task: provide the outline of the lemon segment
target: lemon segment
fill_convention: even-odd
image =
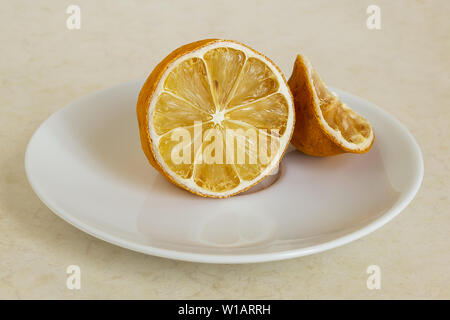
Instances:
[[[279,81],[267,64],[256,58],[249,58],[246,63],[240,76],[237,87],[233,96],[226,108],[230,108],[236,106],[246,104],[273,93],[276,92],[279,87]]]
[[[231,110],[225,115],[226,119],[243,121],[259,129],[270,129],[277,130],[279,135],[283,134],[285,130],[288,116],[289,113],[287,99],[281,94],[277,93],[260,99],[253,102]]]
[[[226,144],[228,146],[232,146],[234,150],[227,150],[227,156],[232,159],[232,162],[240,178],[247,181],[250,181],[259,175],[271,162],[273,158],[279,150],[280,146],[279,138],[271,136],[268,131],[258,130],[244,122],[240,122],[231,120],[225,120],[224,123],[225,128],[230,129],[226,131],[225,141],[233,141]]]
[[[219,110],[225,109],[227,101],[245,62],[245,54],[241,51],[230,48],[219,48],[208,51],[204,56],[204,60],[206,61],[208,73],[210,80],[211,90],[213,94],[216,105]]]
[[[165,90],[171,92],[189,102],[202,111],[209,113],[215,112],[215,108],[211,94],[205,63],[201,58],[193,58],[182,62],[168,75],[164,86]]]
[[[170,130],[181,127],[189,126],[193,125],[196,121],[203,122],[212,120],[212,115],[194,107],[191,103],[181,99],[171,94],[164,92],[159,98],[156,104],[153,121],[157,135],[162,135]]]
[[[174,129],[164,135],[160,139],[158,149],[161,156],[164,160],[167,166],[175,173],[184,179],[188,179],[192,176],[194,160],[202,143],[202,132],[213,127],[212,122],[206,122],[196,126],[194,125],[187,127],[182,127]]]

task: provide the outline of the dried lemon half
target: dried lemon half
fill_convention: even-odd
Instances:
[[[173,183],[193,193],[208,197],[228,197],[248,189],[263,179],[276,167],[287,147],[293,132],[295,116],[292,97],[285,79],[278,67],[265,56],[242,44],[228,40],[208,39],[189,44],[177,49],[168,56],[154,69],[141,90],[137,105],[137,111],[142,147],[150,163]]]
[[[374,141],[374,134],[370,123],[363,117],[355,112],[340,100],[338,96],[331,92],[306,58],[298,55],[295,62],[293,72],[288,82],[294,98],[296,121],[292,142],[295,147],[304,153],[315,156],[329,156],[346,152],[363,153],[368,152]]]

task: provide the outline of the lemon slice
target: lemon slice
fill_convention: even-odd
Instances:
[[[299,150],[307,154],[315,156],[329,156],[347,152],[356,153],[364,153],[369,151],[374,141],[374,132],[369,122],[362,116],[358,114],[340,100],[338,96],[330,91],[319,75],[306,58],[298,55],[295,62],[293,72],[288,82],[294,98],[296,114],[296,123],[291,143]]]
[[[262,180],[276,167],[288,145],[293,131],[295,117],[292,97],[284,77],[276,65],[263,55],[244,45],[233,41],[212,39],[208,39],[186,45],[174,51],[156,67],[145,83],[140,93],[137,108],[142,147],[151,164],[176,185],[196,194],[208,197],[226,197],[242,192]]]

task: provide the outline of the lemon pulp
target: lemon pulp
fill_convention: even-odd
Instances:
[[[280,138],[286,130],[289,113],[289,106],[284,95],[278,92],[280,85],[276,76],[264,61],[253,57],[247,57],[243,51],[227,47],[219,47],[207,51],[200,57],[194,57],[183,60],[171,70],[164,82],[162,91],[158,96],[152,117],[154,129],[159,138],[158,150],[161,157],[170,170],[183,179],[192,179],[197,186],[213,192],[222,192],[236,188],[243,181],[250,181],[258,177],[269,164],[280,148]],[[188,132],[191,139],[185,147],[191,160],[186,163],[178,163],[172,159],[174,149],[179,142],[173,140],[173,136],[181,131]],[[223,146],[228,146],[227,140],[232,138],[241,139],[242,144],[234,143],[232,148],[225,148],[219,155],[218,150],[211,150],[211,144],[220,140]],[[213,163],[199,161],[205,153],[221,161]],[[250,137],[251,130],[258,132],[256,140]],[[208,135],[208,129],[215,129],[213,134]],[[239,161],[239,155],[244,155],[244,161]]]
[[[328,125],[333,129],[341,133],[343,138],[349,142],[356,144],[360,144],[365,142],[370,137],[371,127],[368,121],[363,117],[359,115],[352,110],[327,88],[325,84],[316,71],[313,68],[312,73],[312,82],[317,95],[320,101],[320,108],[323,116]]]

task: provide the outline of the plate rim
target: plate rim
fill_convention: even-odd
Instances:
[[[319,244],[296,249],[282,250],[268,253],[246,254],[239,255],[233,254],[208,254],[191,252],[160,248],[149,245],[143,245],[110,234],[81,221],[43,196],[39,189],[38,183],[34,180],[30,171],[30,161],[29,150],[37,134],[44,125],[55,116],[77,103],[115,88],[139,83],[143,80],[133,80],[102,89],[83,96],[69,103],[52,114],[38,126],[32,135],[26,147],[24,162],[26,177],[32,189],[40,200],[57,216],[78,229],[94,237],[126,249],[150,255],[171,259],[200,263],[233,264],[255,263],[284,260],[318,253],[338,247],[359,239],[378,229],[390,221],[408,206],[420,189],[424,174],[424,165],[422,152],[419,145],[414,137],[402,123],[386,111],[375,104],[346,91],[332,87],[329,88],[336,92],[351,96],[360,102],[364,103],[375,109],[391,121],[403,131],[412,145],[418,162],[417,173],[414,181],[406,192],[383,214],[363,227],[331,240]]]

